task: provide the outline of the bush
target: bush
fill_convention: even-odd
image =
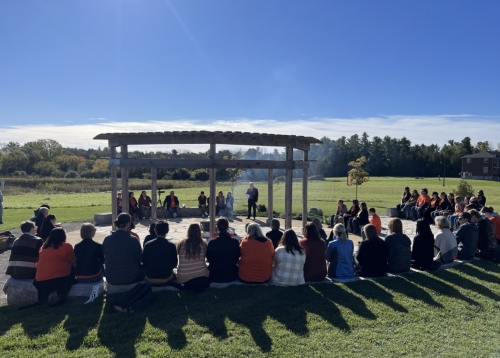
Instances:
[[[79,172],[73,171],[68,171],[64,176],[64,178],[78,178],[81,176],[77,173]]]
[[[27,175],[28,174],[24,171],[16,171],[11,175],[14,177],[18,177],[25,178]]]
[[[185,169],[181,168],[174,171],[174,172],[172,175],[172,179],[175,180],[188,180],[191,176],[190,172]]]
[[[454,195],[456,196],[460,196],[464,198],[467,196],[474,196],[475,192],[473,188],[467,181],[462,179],[459,184],[457,188],[453,190]]]
[[[209,180],[209,173],[204,169],[198,169],[194,171],[193,172],[191,177],[193,178],[194,175],[194,179],[200,181],[205,181]]]

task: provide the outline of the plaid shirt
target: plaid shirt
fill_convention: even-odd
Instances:
[[[273,257],[274,264],[271,283],[280,286],[297,286],[305,283],[304,276],[304,266],[306,259],[305,251],[301,253],[294,251],[295,256],[287,252],[283,246],[279,246],[275,251],[274,258]]]

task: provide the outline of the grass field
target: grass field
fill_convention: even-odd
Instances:
[[[111,211],[110,193],[79,193],[10,195],[7,188],[4,201],[4,224],[0,228],[7,230],[18,227],[20,222],[30,217],[34,209],[44,202],[50,204],[59,221],[64,222],[86,220],[93,218],[94,213]],[[428,188],[429,191],[450,192],[458,185],[460,179],[446,179],[446,187],[442,187],[442,182],[437,179],[424,179],[381,177],[372,177],[370,181],[358,187],[358,199],[367,202],[369,207],[374,207],[381,213],[385,213],[385,208],[399,203],[404,186],[408,186],[412,189]],[[323,181],[311,181],[308,185],[308,207],[319,207],[327,214],[332,214],[336,209],[336,203],[338,199],[351,200],[355,198],[355,187],[348,187],[344,178],[328,178]],[[500,182],[469,180],[476,191],[480,189],[484,190],[488,205],[500,210]],[[174,189],[181,203],[187,206],[197,206],[197,197],[202,189],[208,194],[209,188],[204,186]],[[274,211],[284,212],[284,200],[285,184],[274,184],[273,192],[274,202]],[[245,209],[246,203],[244,197],[247,187],[247,183],[241,183],[235,187],[235,210]],[[293,189],[294,197],[292,210],[297,213],[302,211],[302,183],[294,182]],[[254,183],[259,190],[259,202],[267,205],[268,192],[267,187],[267,182]],[[221,190],[225,193],[231,189],[227,182],[217,183],[217,191]],[[136,197],[140,196],[140,191],[135,190]]]
[[[88,305],[83,305],[84,299],[75,299],[62,306],[51,308],[45,306],[21,311],[12,306],[0,307],[0,356],[5,357],[91,357],[168,357],[255,357],[262,356],[285,357],[333,357],[342,356],[365,357],[500,357],[500,267],[487,261],[477,261],[450,270],[408,275],[403,278],[360,281],[347,284],[303,286],[290,288],[235,286],[225,289],[210,289],[201,294],[186,292],[164,292],[155,294],[155,303],[143,311],[130,316],[120,313],[105,313],[105,304],[113,298],[99,299]]]

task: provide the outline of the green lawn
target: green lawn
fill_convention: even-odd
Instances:
[[[43,203],[49,203],[57,217],[58,221],[63,222],[92,219],[94,214],[100,212],[106,212],[111,210],[111,200],[110,193],[39,194],[10,195],[6,189],[4,203],[4,225],[0,228],[7,230],[18,227],[20,222],[32,216],[33,209]],[[419,180],[412,178],[373,177],[370,181],[358,187],[358,199],[367,202],[369,207],[374,207],[381,213],[385,213],[385,208],[399,203],[404,186],[408,186],[412,189],[428,188],[429,191],[450,192],[457,187],[459,179],[446,179],[446,187],[442,187],[442,182],[435,178]],[[344,178],[328,178],[323,181],[310,181],[308,187],[308,207],[319,207],[327,214],[332,214],[336,209],[336,203],[338,199],[351,200],[355,198],[355,187],[348,187]],[[500,182],[469,180],[475,190],[483,189],[487,198],[487,204],[496,208],[500,208]],[[202,189],[208,195],[209,187],[201,187],[175,189],[175,193],[178,197],[181,204],[188,206],[197,206],[197,197]],[[285,184],[273,184],[274,211],[284,212],[284,200]],[[241,183],[235,187],[235,209],[240,210],[246,207],[244,196],[248,187],[247,183]],[[294,182],[293,189],[293,212],[302,212],[302,182]],[[267,205],[268,192],[267,187],[267,182],[259,182],[254,184],[259,190],[259,202]],[[225,193],[231,190],[227,182],[217,183],[217,191],[221,190]],[[140,191],[135,190],[136,197],[140,196]]]
[[[104,313],[107,299],[99,299],[88,305],[83,305],[84,299],[75,299],[62,306],[54,308],[44,307],[19,311],[14,307],[0,307],[0,357],[50,356],[55,357],[84,357],[88,356],[145,357],[233,357],[237,356],[316,357],[350,356],[359,357],[405,356],[420,357],[500,357],[500,267],[487,261],[477,261],[451,270],[408,275],[403,278],[356,282],[347,284],[304,286],[291,288],[234,286],[227,289],[210,289],[201,294],[186,292],[164,292],[155,294],[155,302],[144,311],[130,316],[120,313]]]

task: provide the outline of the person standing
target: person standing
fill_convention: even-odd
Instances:
[[[150,197],[148,195],[147,197],[146,191],[142,191],[141,195],[139,199],[139,206],[140,214],[142,218],[142,220],[145,220],[145,213],[150,210],[151,202],[152,202]]]
[[[4,200],[2,192],[0,190],[0,224],[3,224],[3,220],[2,222],[3,216],[3,200]]]
[[[165,206],[174,218],[176,217],[178,212],[179,206],[179,202],[177,196],[174,195],[174,191],[171,191],[169,196],[166,197],[165,200],[164,204]]]
[[[253,183],[251,182],[250,181],[246,194],[248,197],[248,212],[247,219],[250,219],[251,212],[251,208],[253,208],[253,217],[255,220],[256,216],[256,205],[258,201],[258,189],[254,187]]]

